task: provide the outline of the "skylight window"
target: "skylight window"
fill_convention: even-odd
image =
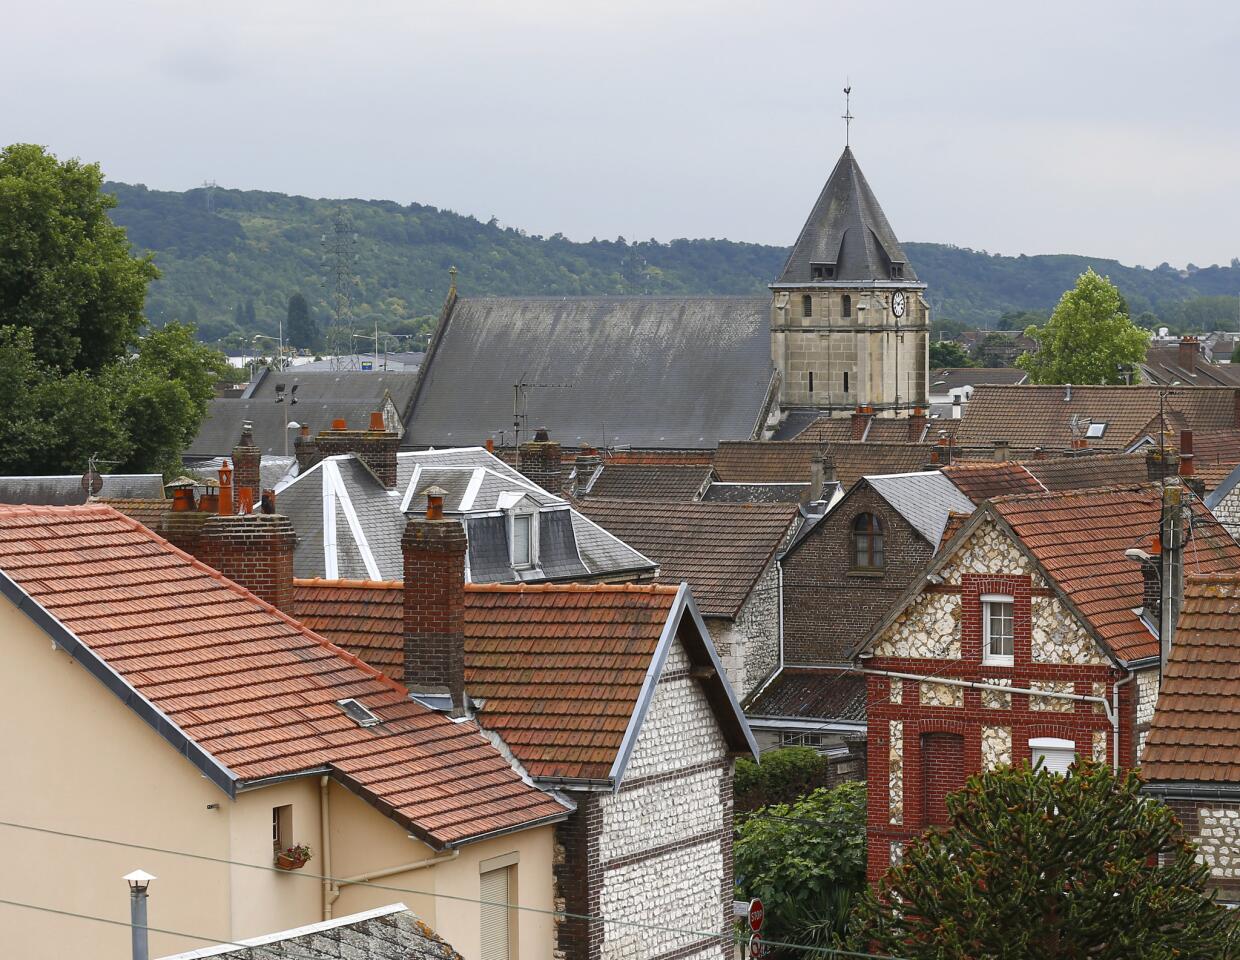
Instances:
[[[1107,427],[1107,422],[1091,422],[1087,429],[1086,438],[1101,438],[1104,434]]]
[[[337,701],[337,705],[343,710],[346,715],[361,727],[371,727],[381,723],[381,719],[355,699],[350,698]]]

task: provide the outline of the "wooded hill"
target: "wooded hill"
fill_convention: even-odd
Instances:
[[[330,289],[325,280],[343,258],[357,282],[350,295],[358,329],[427,327],[447,291],[449,266],[457,266],[460,291],[469,295],[710,294],[764,294],[787,254],[786,248],[715,239],[628,242],[623,239],[575,242],[558,235],[544,237],[429,206],[385,201],[319,200],[270,192],[199,188],[183,192],[155,191],[140,185],[107,184],[120,203],[111,213],[138,249],[151,251],[163,276],[151,286],[146,312],[155,323],[181,318],[197,322],[202,338],[211,341],[274,330],[291,294],[300,291],[320,316],[326,316]],[[971,326],[993,326],[1003,313],[1050,309],[1088,266],[1111,277],[1126,297],[1135,318],[1190,329],[1237,326],[1240,259],[1226,267],[1145,269],[1124,266],[1113,260],[1071,255],[1007,257],[942,244],[905,243],[915,269],[928,285],[935,318],[961,321]],[[342,215],[346,239],[338,255],[333,219]]]

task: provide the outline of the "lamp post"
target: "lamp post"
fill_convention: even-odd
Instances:
[[[149,947],[147,923],[147,892],[150,882],[158,878],[140,869],[123,876],[130,888],[132,960],[149,960]]]

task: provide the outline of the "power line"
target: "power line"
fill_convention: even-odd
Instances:
[[[565,919],[583,920],[593,924],[630,926],[649,931],[692,935],[702,939],[713,939],[719,942],[741,943],[739,935],[646,923],[639,921],[552,910],[502,901],[495,901],[383,884],[372,881],[348,881],[348,886],[359,886],[399,893],[405,893],[486,906],[497,906]],[[70,839],[80,840],[192,859],[229,866],[236,866],[288,875],[287,871],[271,865],[255,864],[207,855],[58,830],[10,821],[0,820],[0,826]],[[763,940],[767,946],[799,950],[831,957],[845,957],[863,960],[902,960],[902,958],[777,941]],[[292,875],[297,878],[317,881],[342,882],[342,878],[299,871]],[[23,904],[13,904],[19,906],[29,906],[33,909],[52,909]]]

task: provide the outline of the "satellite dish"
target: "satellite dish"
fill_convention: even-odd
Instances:
[[[103,484],[103,478],[91,465],[80,479],[80,486],[84,494],[87,498],[98,495],[102,488]]]

